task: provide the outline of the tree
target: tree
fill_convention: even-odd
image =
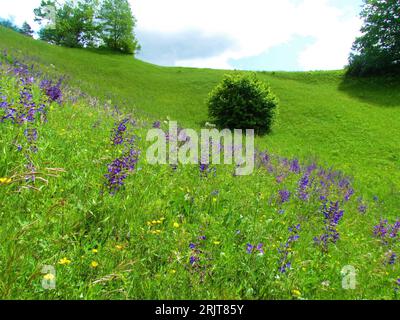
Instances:
[[[31,27],[27,22],[24,22],[20,31],[23,34],[30,37],[33,37],[34,32]]]
[[[42,28],[39,32],[40,39],[52,43],[69,47],[91,47],[96,46],[97,36],[99,28],[95,23],[95,17],[98,4],[98,0],[77,0],[79,1],[67,0],[61,6],[58,2],[51,0],[42,0],[41,5],[34,10],[35,16],[35,20],[41,24]]]
[[[70,47],[98,47],[102,45],[109,49],[131,54],[135,54],[140,48],[133,31],[136,23],[129,4],[128,0],[67,0],[62,3],[54,0],[42,0],[40,6],[34,10],[35,17],[35,21],[40,23],[42,27],[39,33],[40,39],[54,44]]]
[[[9,29],[13,30],[17,32],[20,32],[20,30],[13,22],[13,21],[0,18],[0,26],[2,26]]]
[[[353,47],[354,52],[350,55],[348,73],[352,75],[363,75],[378,74],[395,73],[400,74],[400,0],[364,0],[361,16],[364,20],[364,24],[361,31],[364,34],[355,40]]]
[[[136,20],[133,15],[129,2],[126,0],[104,0],[102,3],[99,16],[101,29],[101,38],[104,42],[105,46],[110,49],[130,54],[136,54],[140,49],[140,47],[134,33],[134,28],[136,24]]]

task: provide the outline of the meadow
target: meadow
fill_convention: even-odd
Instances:
[[[0,251],[0,298],[5,299],[398,299],[400,286],[399,249],[400,161],[399,157],[400,81],[395,78],[350,79],[344,76],[344,71],[294,73],[282,72],[258,72],[257,76],[269,83],[280,100],[279,118],[271,135],[257,138],[257,168],[253,175],[241,177],[233,175],[235,166],[153,166],[146,162],[146,132],[153,127],[165,128],[164,120],[177,120],[181,126],[199,129],[208,121],[206,103],[207,94],[226,74],[234,71],[159,67],[123,55],[102,51],[60,48],[30,39],[0,27],[1,70],[0,89]],[[342,284],[350,271],[357,282],[353,289]],[[43,282],[56,282],[54,290],[43,288]],[[57,274],[43,272],[43,266],[52,266]]]

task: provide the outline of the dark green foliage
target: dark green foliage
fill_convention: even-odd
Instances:
[[[78,1],[66,1],[62,6],[53,1],[42,1],[41,6],[34,10],[36,21],[45,26],[40,30],[39,35],[42,40],[55,44],[70,47],[93,47],[96,43],[96,36],[99,29],[95,24],[96,1],[92,0],[82,0]]]
[[[34,10],[35,16],[35,20],[41,24],[42,28],[39,32],[40,39],[50,43],[74,48],[87,47],[94,48],[105,47],[113,50],[131,54],[136,53],[139,47],[134,35],[133,31],[135,24],[135,19],[132,14],[130,6],[127,0],[81,0],[75,1],[69,0],[62,4],[52,0],[42,0],[41,5]]]
[[[350,54],[350,63],[348,71],[349,75],[364,75],[396,73],[400,75],[400,2],[397,0],[365,0],[361,16],[364,20],[364,24],[361,30],[363,34],[361,37],[357,38],[353,46],[354,53]]]
[[[278,104],[277,98],[263,81],[257,79],[255,75],[236,74],[225,76],[224,80],[210,93],[208,104],[210,116],[218,127],[222,128],[237,129],[254,129],[257,134],[264,134],[270,132],[274,119]]]
[[[140,48],[134,34],[134,29],[136,21],[132,13],[130,5],[127,0],[104,0],[99,14],[101,30],[102,31],[100,36],[107,48],[117,51],[119,51],[130,54],[135,54]]]
[[[25,23],[23,24],[21,29],[20,32],[25,35],[31,37],[33,36],[34,32],[31,27],[27,22],[23,22]]]

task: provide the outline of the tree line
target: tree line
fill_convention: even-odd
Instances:
[[[18,26],[14,24],[14,22],[8,19],[1,19],[0,17],[0,26],[2,26],[6,28],[8,28],[15,31],[30,37],[33,37],[34,32],[30,25],[26,22],[23,23],[22,27],[18,27]]]
[[[136,20],[132,13],[131,7],[128,0],[68,0],[61,4],[55,0],[42,0],[40,6],[34,10],[35,17],[35,21],[39,23],[41,28],[38,34],[40,39],[53,44],[75,48],[104,48],[129,54],[135,54],[141,49],[134,33],[134,29],[136,25]]]

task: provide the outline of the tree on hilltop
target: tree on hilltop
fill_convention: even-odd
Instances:
[[[102,3],[99,15],[101,30],[101,38],[104,42],[105,46],[113,50],[133,54],[137,53],[140,47],[134,33],[134,29],[136,24],[136,20],[134,17],[128,0],[104,0]]]
[[[35,21],[41,24],[42,28],[39,32],[40,39],[55,44],[70,47],[91,47],[95,46],[97,34],[99,30],[95,23],[95,18],[96,8],[98,4],[98,0],[77,0],[79,1],[68,0],[61,4],[53,0],[42,0],[41,5],[34,10],[35,16]]]
[[[362,34],[355,42],[353,46],[354,51],[350,56],[348,73],[351,75],[363,75],[378,74],[395,73],[400,74],[400,0],[364,0],[361,16],[364,20],[364,24],[361,30]]]

